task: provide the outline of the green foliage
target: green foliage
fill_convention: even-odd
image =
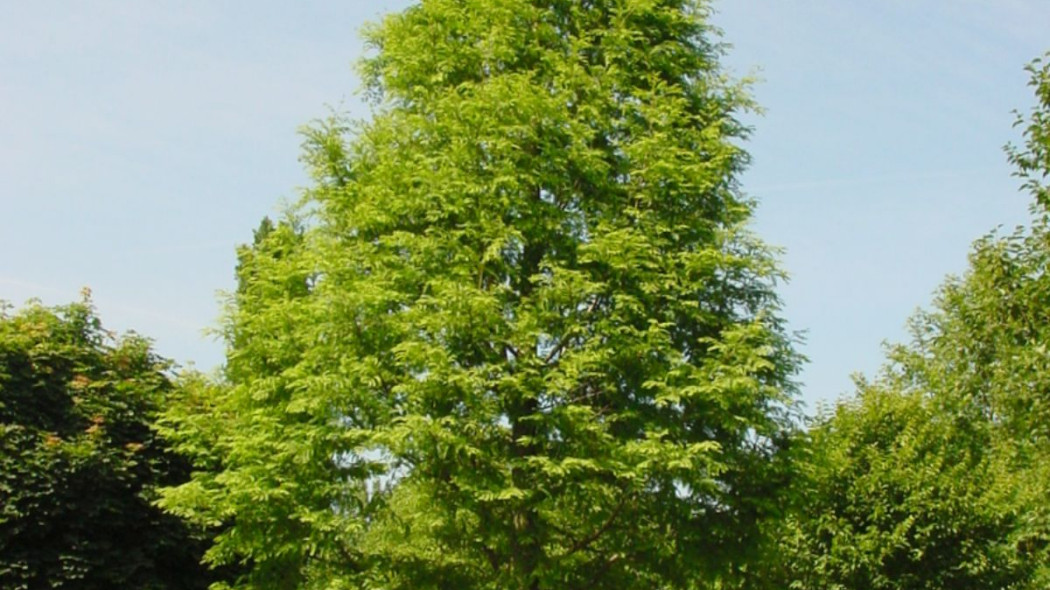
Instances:
[[[1024,585],[1033,576],[1033,560],[1019,548],[1019,530],[1033,506],[1018,499],[1018,486],[1025,484],[1025,476],[1016,474],[990,449],[992,433],[987,423],[945,412],[920,392],[903,392],[883,384],[862,384],[856,401],[842,404],[813,431],[813,455],[802,509],[786,521],[781,546],[780,586],[804,589],[975,589],[1042,587]]]
[[[743,229],[753,205],[737,191],[735,178],[748,160],[738,144],[747,134],[734,115],[751,106],[744,92],[722,75],[706,4],[687,0],[428,0],[388,19],[367,33],[376,54],[362,66],[376,111],[373,121],[353,127],[337,118],[307,130],[306,160],[317,181],[291,219],[258,232],[255,246],[241,250],[237,292],[227,322],[227,384],[169,412],[165,426],[205,467],[190,483],[165,491],[164,507],[203,524],[230,524],[208,555],[214,563],[247,563],[243,588],[698,588],[743,571],[791,470],[785,455],[791,434],[792,376],[800,363],[780,322],[773,285],[780,276],[768,249]]]
[[[778,581],[799,588],[933,589],[938,588],[1046,588],[1050,580],[1050,421],[1050,286],[1050,227],[1047,222],[1045,177],[1050,168],[1048,134],[1050,127],[1050,79],[1046,65],[1037,61],[1031,67],[1038,102],[1025,126],[1025,147],[1007,149],[1035,200],[1033,225],[1004,236],[992,234],[975,243],[966,275],[946,281],[931,311],[920,313],[912,322],[913,343],[891,349],[889,364],[877,382],[860,384],[857,399],[840,405],[833,414],[822,417],[813,431],[812,455],[800,509],[782,526]]]
[[[1045,214],[1050,208],[1050,187],[1047,182],[1050,171],[1050,51],[1043,58],[1034,60],[1027,68],[1031,76],[1030,86],[1032,86],[1036,95],[1037,104],[1026,117],[1019,114],[1015,126],[1022,127],[1025,143],[1022,149],[1011,146],[1007,149],[1010,160],[1017,168],[1017,176],[1025,180],[1024,187],[1035,196],[1036,211]]]
[[[0,313],[0,586],[7,589],[56,588],[96,589],[108,588],[190,589],[207,587],[209,576],[199,563],[204,547],[203,539],[152,505],[157,486],[179,484],[189,477],[189,464],[170,453],[148,425],[173,388],[164,373],[169,365],[152,353],[148,341],[133,334],[119,339],[105,331],[87,302],[53,309],[33,304],[14,314]]]

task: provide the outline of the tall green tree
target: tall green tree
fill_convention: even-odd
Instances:
[[[13,590],[52,588],[101,589],[121,588],[190,590],[206,588],[213,577],[199,562],[206,547],[204,535],[154,506],[157,487],[174,485],[188,480],[190,463],[171,453],[165,441],[157,437],[150,424],[174,389],[166,374],[170,364],[153,354],[148,341],[132,334],[118,339],[103,329],[89,302],[54,308],[33,304],[13,314],[0,307],[0,587]]]
[[[747,162],[738,114],[751,106],[745,92],[719,69],[720,44],[708,21],[708,4],[691,0],[426,0],[367,31],[375,54],[362,65],[375,117],[362,125],[333,120],[308,130],[306,158],[316,181],[298,210],[303,231],[279,224],[241,262],[241,284],[228,324],[228,388],[213,405],[228,421],[214,443],[224,463],[221,474],[204,473],[166,494],[165,507],[201,522],[232,522],[209,555],[214,562],[249,562],[245,588],[696,588],[729,581],[744,571],[763,521],[791,472],[785,457],[798,358],[782,325],[773,286],[780,275],[770,251],[745,230],[754,204],[739,193],[736,178]],[[192,421],[184,414],[172,423],[192,437]]]
[[[1019,120],[1025,145],[1007,150],[1033,200],[1031,226],[1003,235],[993,233],[975,242],[966,274],[943,284],[931,310],[918,314],[912,322],[912,343],[892,348],[886,369],[874,382],[860,384],[857,397],[822,418],[813,431],[813,447],[802,507],[784,524],[780,576],[771,579],[803,589],[829,588],[914,589],[965,588],[1046,588],[1050,581],[1050,357],[1050,226],[1048,220],[1047,176],[1050,171],[1050,65],[1038,60],[1029,67],[1038,104]]]

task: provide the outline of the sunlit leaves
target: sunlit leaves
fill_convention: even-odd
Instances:
[[[385,19],[366,34],[376,52],[361,66],[376,110],[371,121],[354,125],[335,119],[307,130],[305,161],[316,179],[287,220],[257,232],[255,245],[240,252],[239,285],[227,320],[228,384],[216,386],[209,410],[221,428],[189,411],[170,414],[172,432],[221,468],[165,495],[165,505],[187,517],[230,524],[210,556],[217,562],[253,563],[245,587],[522,588],[691,588],[741,569],[789,471],[784,454],[798,358],[781,326],[773,283],[779,278],[772,252],[743,229],[753,204],[737,191],[735,178],[748,161],[739,144],[747,133],[735,117],[751,103],[718,69],[719,50],[702,3],[690,1],[429,0]]]

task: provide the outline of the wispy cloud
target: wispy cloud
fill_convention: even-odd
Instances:
[[[998,167],[982,167],[967,169],[931,171],[900,174],[890,174],[821,179],[804,180],[795,182],[756,185],[744,187],[747,193],[760,197],[764,194],[770,194],[811,189],[835,189],[862,186],[895,185],[911,185],[921,182],[970,178],[979,178],[1001,173],[1004,168]]]

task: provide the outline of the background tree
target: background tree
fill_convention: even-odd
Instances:
[[[874,384],[862,384],[855,400],[841,404],[812,430],[811,472],[800,495],[803,503],[784,523],[775,563],[784,569],[767,573],[766,588],[929,590],[938,589],[1045,588],[1038,571],[1045,563],[1045,554],[1032,551],[1031,519],[1041,517],[1043,498],[1032,492],[1046,483],[1029,481],[1037,472],[1020,470],[999,450],[993,427],[985,420],[952,412],[931,401],[921,390],[899,389],[882,380]]]
[[[299,210],[303,232],[275,227],[242,262],[242,282],[228,325],[230,388],[219,393],[213,407],[229,421],[218,436],[224,470],[166,492],[165,507],[201,522],[232,522],[209,555],[218,563],[244,560],[252,565],[243,587],[526,588],[696,588],[742,572],[760,530],[791,470],[783,454],[792,431],[789,413],[798,359],[780,322],[774,284],[780,275],[769,251],[744,229],[754,204],[738,192],[736,177],[748,160],[739,143],[747,133],[734,116],[751,103],[717,66],[720,50],[703,1],[426,0],[367,32],[376,53],[362,67],[377,113],[352,133],[337,118],[307,132],[307,159],[316,181]],[[186,414],[173,420],[194,436]]]
[[[1020,118],[1025,146],[1007,150],[1033,200],[1033,224],[1004,236],[992,233],[975,243],[966,275],[946,281],[930,311],[920,313],[912,322],[913,343],[892,348],[887,368],[876,382],[859,384],[857,399],[840,405],[813,429],[812,479],[805,483],[802,508],[786,524],[780,563],[787,569],[781,585],[792,581],[797,588],[1045,588],[1050,580],[1050,436],[1050,282],[1050,234],[1046,180],[1050,167],[1050,68],[1039,60],[1030,65],[1038,104],[1028,116]]]
[[[189,463],[171,454],[149,425],[173,389],[165,373],[170,365],[150,351],[149,341],[133,334],[118,339],[103,329],[88,301],[55,309],[33,304],[16,313],[0,312],[0,586],[11,589],[60,588],[95,589],[109,588],[189,589],[206,587],[211,578],[199,563],[205,544],[202,536],[153,506],[157,486],[179,484],[189,477]]]

